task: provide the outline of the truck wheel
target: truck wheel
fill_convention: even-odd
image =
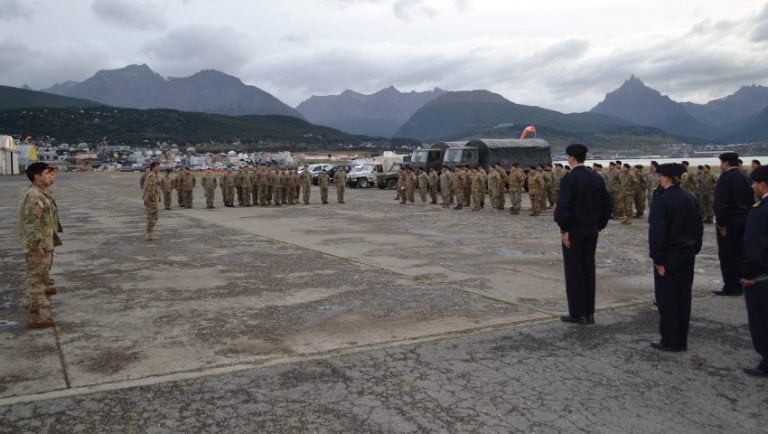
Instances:
[[[387,188],[391,190],[396,188],[396,180],[394,179],[389,179],[386,184]]]
[[[368,180],[366,178],[362,178],[358,180],[358,187],[361,188],[368,188],[369,184]]]

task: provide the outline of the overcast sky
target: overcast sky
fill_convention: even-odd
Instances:
[[[568,112],[589,110],[632,74],[674,99],[701,102],[731,94],[744,84],[768,84],[768,3],[764,0],[532,0],[163,0],[0,0],[0,84],[41,89],[66,80],[83,81],[99,70],[144,63],[163,76],[185,77],[203,69],[216,69],[241,78],[247,84],[258,86],[293,106],[312,95],[336,94],[348,88],[367,94],[393,84],[402,91],[430,89],[437,86],[447,90],[490,89],[517,103],[541,106]]]

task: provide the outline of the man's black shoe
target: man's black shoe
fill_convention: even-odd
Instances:
[[[743,371],[747,374],[752,376],[761,377],[768,377],[768,372],[767,372],[763,370],[758,367],[751,367],[749,368],[743,368]]]
[[[587,323],[589,324],[593,324],[595,323],[593,315],[588,315],[587,318]]]
[[[584,316],[580,317],[574,317],[570,315],[563,315],[559,318],[562,322],[578,324],[582,325],[586,325],[590,324],[588,317]]]
[[[721,290],[717,290],[712,293],[718,296],[741,296],[744,292],[740,290],[731,291]]]
[[[661,341],[655,341],[650,344],[654,349],[657,349],[662,351],[675,352],[679,352],[683,350],[679,349],[678,349],[670,347],[663,345]]]

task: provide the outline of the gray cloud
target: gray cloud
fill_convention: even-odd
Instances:
[[[754,42],[761,42],[768,41],[768,5],[766,5],[762,11],[755,19],[755,26],[752,32],[751,39]]]
[[[203,69],[216,69],[233,74],[239,72],[251,59],[257,45],[252,37],[231,27],[221,27],[201,25],[183,27],[172,31],[162,37],[148,42],[143,47],[142,52],[146,55],[153,65],[158,65],[158,69],[164,74],[185,75],[193,73]]]
[[[396,16],[402,20],[409,21],[417,17],[423,17],[432,18],[436,17],[439,13],[438,9],[429,5],[423,0],[396,0],[393,6],[393,11]]]
[[[92,9],[96,16],[109,24],[126,29],[149,30],[161,30],[166,28],[167,24],[162,9],[158,6],[154,4],[144,3],[137,3],[125,0],[95,0],[92,4]]]
[[[28,5],[29,2],[24,2],[20,0],[0,0],[0,20],[11,21],[21,19],[32,19],[34,12]]]

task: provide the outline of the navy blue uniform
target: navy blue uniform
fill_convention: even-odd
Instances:
[[[602,177],[596,174],[582,165],[578,165],[562,178],[554,218],[562,232],[568,232],[571,244],[570,248],[562,247],[565,272],[566,290],[570,315],[575,318],[593,317],[595,305],[595,254],[599,231],[604,229],[613,211],[611,200]]]
[[[728,293],[740,293],[742,289],[739,282],[741,261],[743,254],[743,244],[746,216],[753,203],[754,195],[751,185],[751,181],[734,166],[722,174],[718,180],[715,191],[714,206],[714,212],[718,226],[723,226],[728,230],[725,238],[717,231],[718,254],[724,285],[722,291]]]
[[[686,350],[691,307],[691,300],[695,258],[701,249],[703,232],[703,226],[699,211],[699,205],[697,199],[678,185],[673,185],[663,190],[653,199],[649,219],[649,254],[655,265],[664,265],[666,274],[661,277],[654,267],[654,285],[656,301],[660,316],[660,324],[661,344],[665,347],[676,350]]]
[[[747,218],[744,242],[744,255],[741,268],[743,277],[752,280],[759,276],[768,275],[768,199],[764,198],[757,205],[750,210]],[[744,288],[744,293],[746,302],[750,332],[755,350],[763,357],[757,368],[768,373],[768,282],[759,282],[752,286]]]

